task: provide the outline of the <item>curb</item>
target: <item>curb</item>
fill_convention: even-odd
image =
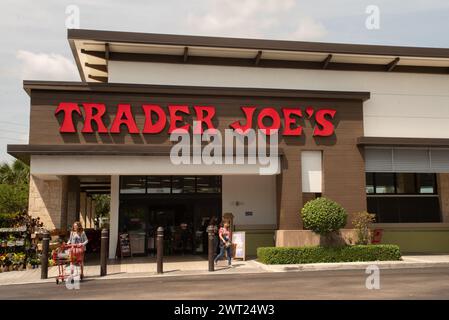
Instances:
[[[333,271],[356,270],[366,269],[368,266],[375,265],[384,270],[395,269],[407,269],[426,268],[449,267],[449,262],[419,262],[397,261],[382,261],[360,262],[332,263],[301,264],[283,265],[268,265],[257,261],[253,261],[262,269],[267,272],[279,272],[324,271]]]

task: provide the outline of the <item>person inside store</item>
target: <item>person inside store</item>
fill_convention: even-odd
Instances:
[[[189,233],[188,224],[184,222],[180,224],[180,232],[182,248],[182,254],[183,256],[186,252],[188,247],[189,237]]]
[[[224,222],[222,227],[220,228],[218,233],[219,241],[219,245],[220,251],[219,253],[214,260],[215,264],[217,264],[219,259],[221,259],[224,255],[226,251],[226,253],[228,264],[228,266],[231,266],[231,258],[232,238],[232,234],[230,230],[230,225],[228,222]]]
[[[78,221],[77,221],[73,224],[69,239],[66,243],[70,245],[74,245],[78,248],[82,248],[82,255],[84,255],[84,252],[86,248],[87,242],[88,244],[88,239],[80,222]],[[84,276],[83,271],[83,264],[82,262],[80,266],[81,270],[81,278],[85,277]],[[81,256],[81,261],[83,261],[85,257]],[[73,270],[73,265],[71,265],[71,269]]]

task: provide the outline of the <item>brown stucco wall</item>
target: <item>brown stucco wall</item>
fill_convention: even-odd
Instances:
[[[439,173],[437,176],[438,191],[440,199],[440,203],[442,218],[442,222],[448,223],[449,221],[449,173]]]

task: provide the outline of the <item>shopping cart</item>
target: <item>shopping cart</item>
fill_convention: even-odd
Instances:
[[[79,280],[82,280],[83,276],[84,258],[84,246],[68,244],[63,244],[57,248],[53,251],[52,258],[53,262],[58,268],[58,275],[56,278],[56,284],[59,284],[60,281],[66,281],[69,279],[73,282],[75,278],[79,277]]]

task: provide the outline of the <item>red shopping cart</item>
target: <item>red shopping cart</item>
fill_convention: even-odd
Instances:
[[[79,275],[80,279],[83,279],[84,255],[84,246],[75,244],[63,244],[54,250],[52,255],[52,259],[54,263],[58,268],[58,275],[56,278],[56,284],[59,284],[60,281],[64,281],[71,277],[72,277]],[[78,272],[78,268],[80,268],[82,272]]]

